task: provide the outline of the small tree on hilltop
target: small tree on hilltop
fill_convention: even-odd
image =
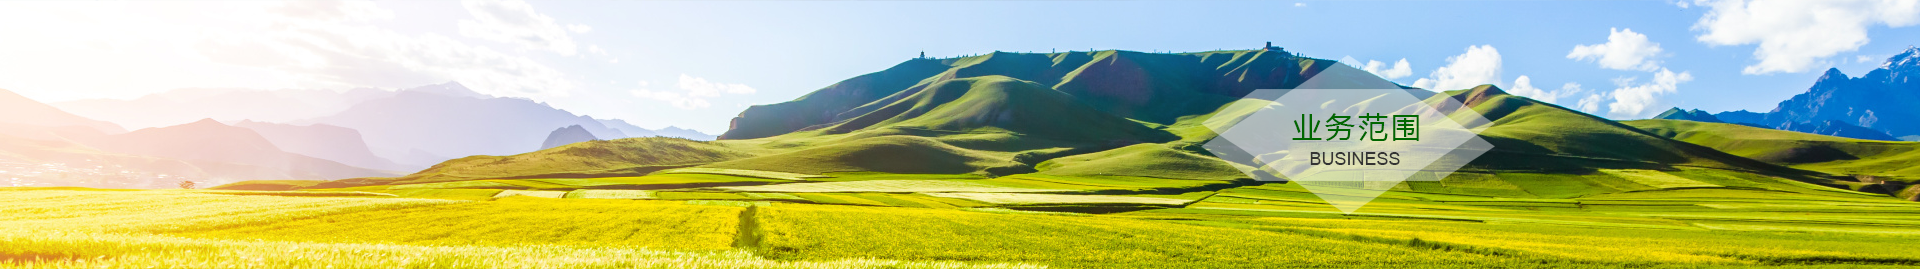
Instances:
[[[178,184],[180,188],[185,189],[192,189],[196,186],[196,182],[190,181],[183,181]]]

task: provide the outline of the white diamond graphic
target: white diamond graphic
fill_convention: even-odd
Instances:
[[[1205,122],[1219,136],[1203,145],[1215,156],[1232,163],[1250,177],[1261,180],[1285,180],[1302,186],[1343,212],[1352,213],[1404,180],[1438,181],[1490,149],[1491,145],[1477,136],[1490,122],[1452,97],[1418,89],[1406,89],[1366,72],[1338,63],[1321,70],[1295,89],[1257,90]]]

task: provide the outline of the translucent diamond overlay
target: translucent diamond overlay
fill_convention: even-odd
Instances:
[[[1479,114],[1448,95],[1419,89],[1406,89],[1366,72],[1341,64],[1332,64],[1294,89],[1256,90],[1206,121],[1217,137],[1202,146],[1214,155],[1231,163],[1252,178],[1269,181],[1286,181],[1300,185],[1343,212],[1352,213],[1383,193],[1408,181],[1439,181],[1493,147],[1477,135],[1491,123]]]

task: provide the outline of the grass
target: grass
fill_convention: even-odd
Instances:
[[[763,237],[757,247],[770,257],[786,259],[832,259],[850,257],[872,257],[886,259],[926,259],[1004,262],[1043,262],[1052,265],[1078,267],[1216,267],[1265,268],[1295,264],[1389,265],[1424,261],[1432,263],[1471,263],[1491,257],[1467,253],[1426,251],[1420,248],[1366,243],[1302,235],[1238,229],[1166,224],[1161,222],[1122,219],[1031,214],[1003,214],[931,209],[909,209],[807,205],[785,205],[763,209],[756,217]]]
[[[200,191],[200,193],[231,195],[252,195],[275,196],[304,197],[396,197],[397,195],[386,193],[355,191],[238,191],[215,190],[211,191]]]
[[[828,177],[818,178],[809,178],[810,181],[850,181],[873,180],[955,180],[986,179],[987,177],[979,175],[969,174],[903,174],[872,172],[832,172],[823,174]]]
[[[1879,180],[1911,181],[1920,180],[1920,142],[1864,140],[1753,127],[1735,124],[1701,122],[1678,120],[1636,120],[1623,123],[1647,130],[1652,133],[1704,146],[1735,155],[1776,164],[1836,175],[1861,175],[1879,177]]]
[[[674,174],[660,174],[632,177],[573,178],[559,178],[521,179],[521,181],[532,181],[560,185],[570,188],[603,188],[607,189],[648,188],[674,188],[682,186],[693,186],[714,184],[769,182],[788,182],[784,180],[779,180],[754,177],[731,175],[691,173],[678,173]]]
[[[1213,157],[1173,150],[1159,144],[1138,144],[1100,152],[1062,157],[1045,161],[1036,166],[1040,174],[1060,176],[1124,176],[1224,181],[1251,180],[1247,175],[1232,167],[1228,163]]]
[[[1855,267],[1917,265],[1901,247],[1920,237],[1920,205],[1881,196],[1720,188],[1687,188],[1626,192],[1570,198],[1516,198],[1391,191],[1357,213],[1342,214],[1293,184],[1265,184],[1204,193],[1104,195],[999,193],[717,193],[633,190],[577,190],[567,196],[654,194],[679,201],[600,199],[558,199],[521,196],[471,201],[397,198],[229,195],[197,191],[16,190],[0,192],[0,253],[8,266],[52,267],[205,266],[224,267],[333,265],[344,268],[397,266],[572,267],[628,266],[830,268],[1037,265],[1082,268],[1422,267],[1427,268],[1554,267],[1593,268],[1811,266]],[[1144,210],[1107,214],[1043,212],[997,208],[1047,204],[1157,205]],[[795,197],[822,204],[765,202]],[[1692,212],[1652,207],[1694,205]],[[414,196],[436,190],[389,190]],[[445,189],[449,192],[507,191],[482,189]],[[475,256],[471,253],[525,257]]]
[[[568,191],[544,191],[522,190],[505,190],[493,196],[494,198],[503,198],[519,196],[549,198],[562,198],[568,194]]]
[[[1600,172],[1613,176],[1629,180],[1633,182],[1655,188],[1663,189],[1678,188],[1689,188],[1722,187],[1719,185],[1711,184],[1664,173],[1658,171],[1644,170],[1620,170],[1604,169]]]
[[[741,208],[728,207],[688,206],[680,202],[583,199],[556,199],[525,197],[509,197],[497,201],[454,204],[398,210],[348,213],[224,229],[176,233],[182,236],[224,238],[251,238],[269,240],[343,243],[354,242],[372,242],[429,245],[475,245],[500,246],[529,244],[594,246],[684,250],[730,249]]]
[[[492,181],[482,181],[476,180],[474,181],[462,181],[414,184],[408,184],[388,186],[384,189],[395,190],[424,189],[460,189],[464,188],[485,189],[522,189],[527,188],[526,186],[510,184]]]
[[[1435,95],[1459,100],[1496,123],[1481,134],[1497,148],[1450,178],[1377,187],[1391,189],[1358,211],[1342,213],[1297,184],[1249,182],[1197,153],[1216,117],[1248,113],[1220,94],[1287,85],[1334,63],[1264,50],[1170,54],[1115,51],[1038,54],[1000,53],[955,59],[920,59],[789,102],[751,108],[738,118],[729,140],[710,142],[649,138],[579,143],[522,155],[463,157],[405,177],[353,179],[318,184],[310,188],[331,192],[370,191],[400,196],[302,197],[175,191],[12,190],[0,192],[0,267],[320,267],[323,258],[345,267],[761,267],[892,268],[1038,265],[1077,268],[1262,268],[1285,267],[1500,268],[1602,268],[1899,267],[1920,265],[1906,249],[1920,234],[1920,206],[1891,197],[1821,186],[1878,184],[1825,177],[1839,167],[1905,169],[1899,163],[1768,161],[1778,146],[1714,145],[1691,135],[1619,123],[1484,87]],[[1875,156],[1854,140],[1821,144],[1855,156]],[[965,192],[983,190],[1058,190],[1049,194]]]
[[[765,192],[878,192],[901,193],[926,192],[1053,192],[1074,191],[1070,189],[1043,189],[997,185],[990,181],[976,180],[866,180],[858,181],[783,184],[773,185],[733,187],[721,187],[717,189],[736,191]]]
[[[467,199],[477,199],[490,198],[504,191],[503,190],[491,189],[405,189],[401,190],[387,190],[381,192],[393,194],[401,197],[416,198]]]
[[[929,196],[972,200],[1001,205],[1092,205],[1111,204],[1134,205],[1181,205],[1194,201],[1190,199],[1180,199],[1149,197],[1096,195],[1029,194],[1018,193],[928,193]]]
[[[576,190],[567,193],[564,198],[591,199],[652,199],[657,198],[653,191],[641,190]]]
[[[711,168],[680,168],[659,171],[655,174],[712,174],[761,178],[798,181],[824,177],[827,176],[792,173],[753,170],[735,169]]]
[[[1237,183],[1228,181],[1169,179],[1162,178],[1127,176],[1063,176],[1039,174],[1021,174],[997,178],[986,181],[991,184],[1014,187],[1020,187],[1050,189],[1069,189],[1093,192],[1104,191],[1129,192],[1141,192],[1174,191],[1212,187],[1230,186]]]
[[[391,184],[426,183],[463,180],[508,178],[601,177],[638,176],[662,170],[748,157],[752,155],[721,144],[675,138],[649,137],[596,141],[580,143],[509,156],[472,156],[447,161],[422,171],[396,178],[374,178],[337,181],[332,187]]]
[[[177,191],[49,191],[0,192],[0,242],[0,268],[775,268],[1035,268],[1031,265],[865,259],[806,261],[779,261],[762,258],[749,251],[728,249],[739,208],[648,202],[512,198],[489,202],[401,199],[216,195]],[[555,216],[570,216],[556,223]]]
[[[666,191],[662,191],[653,193],[658,199],[673,200],[749,200],[754,198],[741,194],[735,193],[713,192],[688,192]]]
[[[248,190],[273,191],[294,190],[309,187],[324,182],[316,180],[249,180],[212,187],[208,189],[235,190]]]

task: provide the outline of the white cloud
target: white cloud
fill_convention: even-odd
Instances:
[[[1511,87],[1507,92],[1511,94],[1530,98],[1539,101],[1550,103],[1558,103],[1559,97],[1569,97],[1583,91],[1578,83],[1567,83],[1557,90],[1551,90],[1541,89],[1531,85],[1531,78],[1527,76],[1523,75],[1517,77]]]
[[[1407,60],[1403,58],[1396,62],[1390,68],[1386,64],[1380,61],[1370,60],[1362,69],[1386,79],[1398,79],[1412,75],[1412,70]]]
[[[1855,63],[1877,63],[1891,56],[1871,55],[1857,55],[1855,58]]]
[[[582,24],[571,24],[566,27],[571,31],[575,33],[589,33],[592,29],[590,26]]]
[[[694,109],[710,107],[712,103],[707,99],[721,96],[726,94],[739,95],[754,94],[758,90],[742,84],[712,82],[705,79],[683,74],[679,76],[677,86],[680,91],[664,91],[648,89],[650,83],[643,81],[638,83],[641,89],[629,91],[633,96],[661,101],[682,109]]]
[[[1618,88],[1609,94],[1615,101],[1608,105],[1610,118],[1632,118],[1645,117],[1647,113],[1653,111],[1648,108],[1660,103],[1660,96],[1676,92],[1678,84],[1691,81],[1693,77],[1687,72],[1675,73],[1665,69],[1654,72],[1654,78],[1647,83],[1634,85],[1634,78],[1627,78],[1615,80]]]
[[[1593,94],[1589,94],[1578,101],[1575,109],[1591,114],[1595,114],[1599,113],[1600,105],[1607,97],[1606,93],[1597,93]]]
[[[1448,65],[1438,68],[1431,73],[1430,77],[1417,80],[1412,86],[1422,88],[1436,90],[1450,90],[1465,89],[1484,84],[1499,84],[1501,80],[1500,76],[1502,61],[1498,52],[1492,45],[1482,45],[1478,46],[1469,46],[1463,54],[1447,58]]]
[[[657,91],[644,89],[630,91],[631,94],[637,97],[653,99],[659,101],[666,102],[671,105],[683,109],[695,109],[709,107],[711,104],[704,99],[691,97],[685,95],[677,92],[661,91]]]
[[[1305,7],[1306,5],[1305,3],[1297,2],[1292,6],[1297,7]]]
[[[297,2],[284,6],[268,8],[268,13],[280,15],[266,19],[260,28],[274,29],[264,33],[239,31],[209,31],[204,40],[197,41],[191,46],[198,54],[216,63],[269,69],[312,86],[329,87],[406,87],[454,81],[485,94],[516,97],[565,96],[574,84],[556,69],[526,57],[504,53],[436,34],[406,35],[375,26],[372,22],[391,17],[391,13],[367,2]]]
[[[711,82],[705,79],[682,74],[679,78],[678,85],[680,89],[687,90],[692,96],[709,97],[713,97],[718,96],[722,93],[731,94],[752,94],[757,92],[757,90],[742,84],[720,83]]]
[[[576,32],[584,32],[591,29],[584,25],[577,25],[564,27],[554,22],[553,18],[535,11],[531,5],[523,1],[515,0],[467,0],[461,2],[473,18],[472,20],[462,20],[458,23],[460,35],[494,41],[515,44],[531,49],[551,51],[566,56],[573,56],[577,51],[577,46],[568,33],[570,27]]]
[[[1594,61],[1604,68],[1620,70],[1651,71],[1659,69],[1660,62],[1656,58],[1662,51],[1658,43],[1650,42],[1646,36],[1628,29],[1612,28],[1605,44],[1583,45],[1576,45],[1566,57],[1570,59],[1585,61]]]
[[[1700,41],[1713,46],[1759,44],[1753,54],[1760,62],[1744,67],[1743,74],[1764,74],[1782,72],[1796,73],[1808,71],[1828,58],[1843,52],[1853,51],[1869,42],[1867,31],[1869,27],[1879,25],[1898,27],[1920,24],[1920,1],[1904,0],[1829,0],[1813,1],[1791,0],[1700,0],[1695,5],[1708,7],[1709,11],[1692,27],[1706,32],[1696,37]]]

